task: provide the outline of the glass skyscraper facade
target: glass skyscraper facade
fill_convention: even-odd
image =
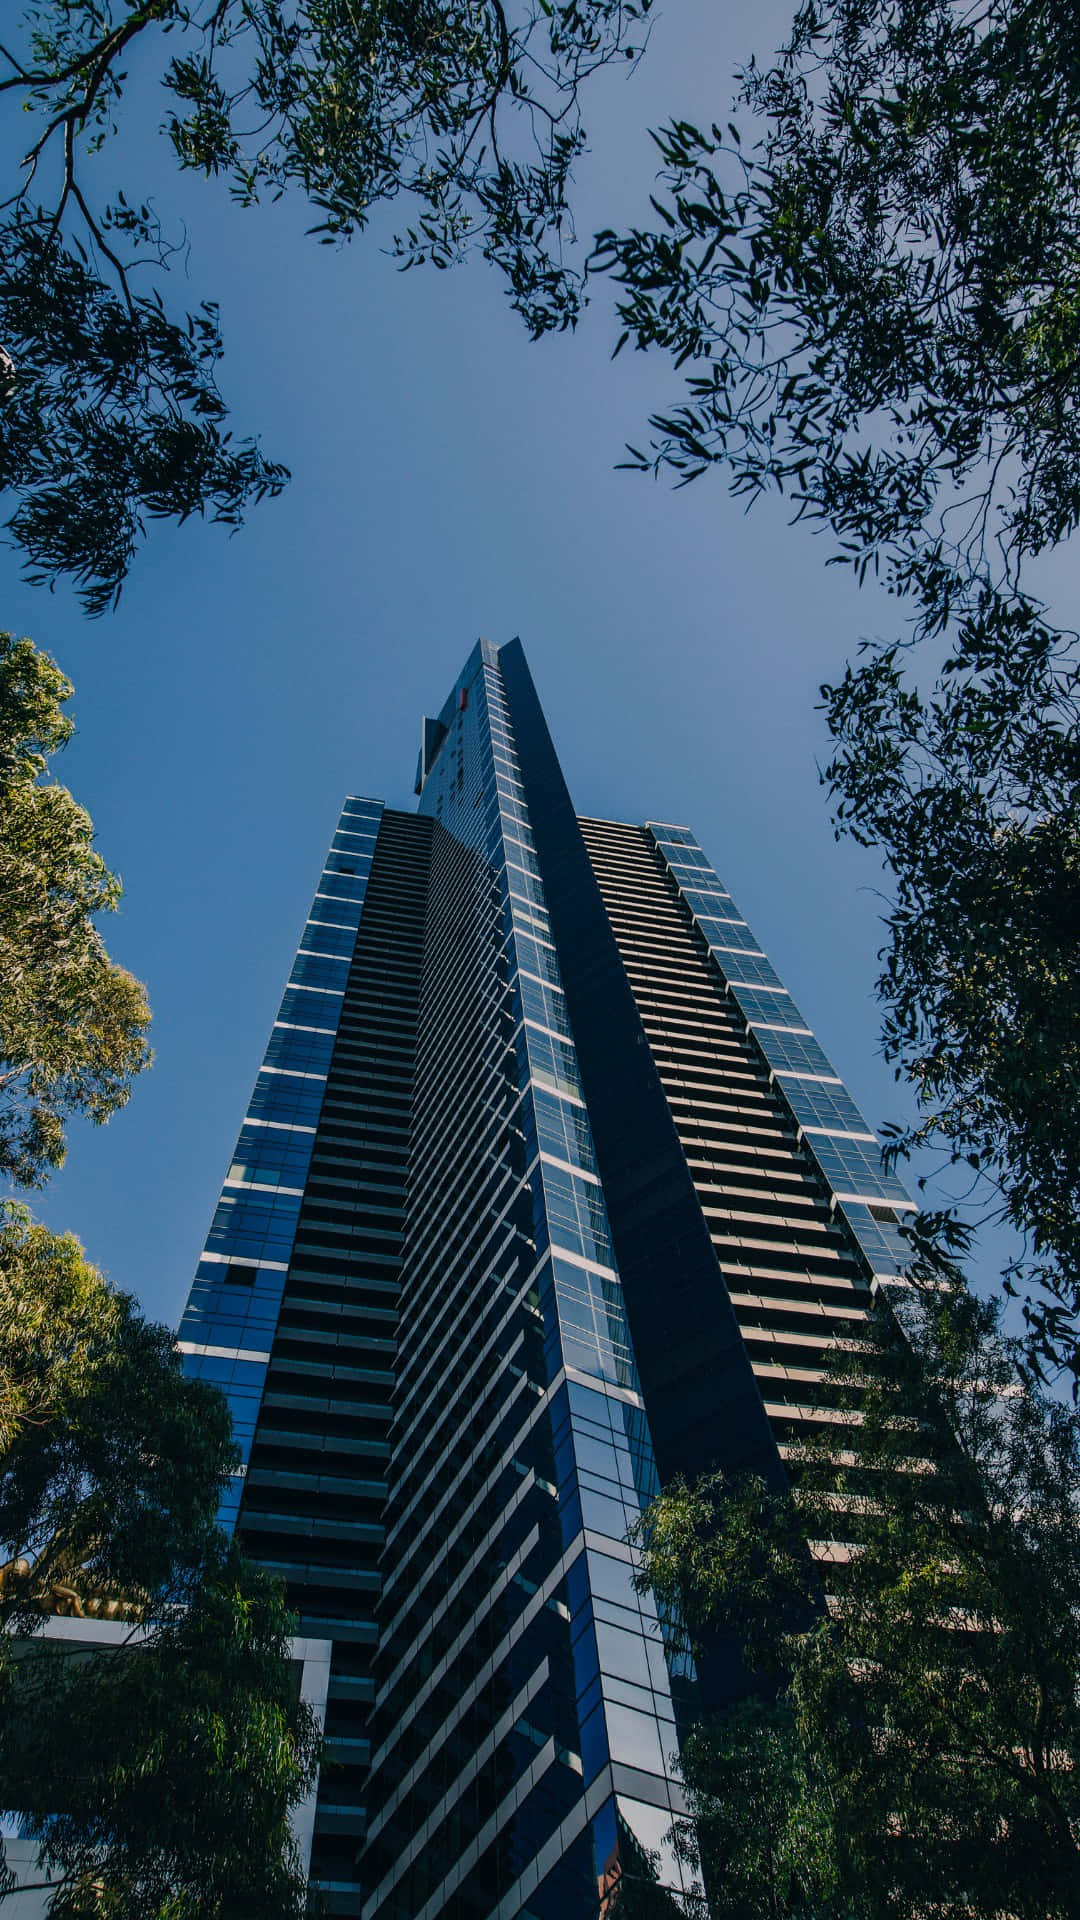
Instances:
[[[350,797],[338,823],[180,1329],[189,1366],[221,1383],[232,1404],[244,1462],[222,1514],[253,1556],[283,1576],[304,1637],[330,1645],[327,1740],[309,1871],[325,1912],[372,1920],[576,1920],[604,1914],[619,1873],[650,1870],[676,1892],[684,1885],[665,1838],[679,1800],[679,1734],[700,1703],[732,1683],[721,1662],[695,1676],[669,1644],[650,1598],[634,1593],[627,1527],[674,1474],[748,1466],[777,1481],[794,1444],[837,1421],[821,1363],[836,1329],[866,1310],[875,1277],[897,1274],[906,1194],[881,1168],[874,1138],[690,831],[576,818],[520,645],[475,647],[438,717],[423,722],[415,814]]]

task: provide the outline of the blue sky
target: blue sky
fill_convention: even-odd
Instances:
[[[20,586],[15,556],[1,551],[2,624],[35,637],[75,680],[78,734],[56,769],[94,816],[102,852],[126,883],[122,911],[105,930],[112,952],[150,984],[157,1062],[107,1129],[74,1131],[68,1165],[36,1206],[48,1223],[77,1231],[94,1260],[163,1319],[178,1318],[342,794],[349,790],[409,806],[420,712],[436,710],[475,639],[522,637],[578,809],[622,819],[663,818],[691,823],[872,1123],[900,1110],[891,1074],[878,1057],[872,993],[880,900],[875,862],[833,839],[814,761],[826,748],[816,692],[865,632],[892,631],[893,613],[825,564],[825,549],[770,504],[746,517],[715,479],[680,492],[614,469],[623,446],[675,389],[662,360],[609,354],[615,331],[603,294],[579,334],[532,346],[487,269],[399,275],[370,239],[337,253],[305,239],[302,207],[240,213],[215,189],[174,180],[156,144],[144,138],[136,160],[166,217],[184,215],[191,231],[190,285],[174,298],[218,297],[229,350],[221,374],[239,432],[258,426],[267,450],[293,467],[293,485],[232,540],[203,526],[153,529],[115,615],[87,623],[70,597]],[[671,0],[640,71],[600,82],[580,205],[581,229],[644,217],[653,161],[645,128],[670,114],[726,116],[737,62],[780,36],[788,10],[770,3],[747,17],[694,0]]]

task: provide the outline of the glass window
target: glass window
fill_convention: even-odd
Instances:
[[[765,956],[742,952],[729,954],[718,950],[718,961],[727,980],[734,986],[745,984],[751,985],[782,986],[780,979]],[[718,949],[721,943],[715,943]]]
[[[699,883],[695,880],[694,885],[682,887],[684,898],[696,913],[707,913],[712,909],[719,913],[735,914],[737,911],[729,893],[721,887],[719,881],[703,881]]]
[[[356,874],[355,867],[338,866],[333,870],[324,871],[321,877],[318,891],[319,897],[328,897],[355,902],[362,901],[366,886],[366,877]]]
[[[313,1141],[311,1133],[294,1133],[288,1128],[257,1126],[245,1126],[241,1131],[227,1177],[231,1181],[241,1181],[269,1185],[302,1186],[309,1166]]]
[[[568,1041],[541,1031],[537,1027],[526,1025],[519,1034],[518,1053],[520,1072],[519,1084],[523,1084],[531,1075],[543,1076],[560,1088],[582,1099],[575,1052]]]
[[[595,1627],[599,1660],[602,1673],[610,1674],[647,1689],[650,1687],[650,1675],[644,1640],[640,1634],[598,1621]]]
[[[907,1202],[909,1198],[902,1184],[894,1175],[886,1173],[881,1164],[879,1147],[873,1139],[859,1140],[832,1138],[819,1134],[808,1136],[807,1143],[815,1160],[832,1188],[836,1192]]]
[[[662,823],[648,822],[647,826],[657,840],[665,845],[680,846],[696,846],[695,835],[688,829],[677,826],[670,826]]]
[[[612,1760],[655,1774],[663,1775],[665,1771],[665,1757],[659,1725],[653,1717],[609,1701],[605,1703],[605,1716]]]
[[[547,1089],[535,1084],[531,1093],[536,1124],[537,1138],[541,1149],[588,1170],[594,1170],[595,1160],[587,1112],[584,1108],[560,1098]]]
[[[636,1611],[639,1606],[639,1599],[632,1586],[633,1569],[629,1562],[606,1555],[588,1552],[586,1558],[589,1581],[593,1594],[598,1597]]]
[[[297,953],[291,975],[291,984],[327,988],[339,993],[343,992],[348,976],[348,961],[342,958],[304,951]]]
[[[556,986],[561,985],[557,958],[554,948],[543,943],[519,929],[514,934],[518,965],[542,979],[546,979]]]
[[[340,899],[322,898],[318,896],[313,901],[309,918],[312,922],[319,924],[325,922],[340,926],[350,927],[354,930],[358,926],[361,909],[359,902]]]
[[[340,1000],[336,995],[311,988],[301,988],[291,984],[286,990],[278,1015],[278,1022],[290,1026],[320,1029],[332,1032],[336,1029],[340,1013]]]
[[[788,1070],[837,1077],[826,1055],[812,1035],[803,1036],[755,1027],[755,1037],[770,1066],[777,1070]]]
[[[791,997],[785,991],[773,992],[749,986],[740,986],[735,993],[740,1008],[748,1020],[755,1024],[760,1022],[805,1028],[807,1023]]]
[[[858,1133],[867,1133],[869,1129],[854,1102],[842,1085],[828,1085],[819,1081],[801,1080],[789,1075],[782,1075],[777,1082],[789,1107],[801,1125],[833,1127]]]
[[[742,923],[709,917],[701,919],[699,923],[707,940],[723,952],[729,951],[742,952],[759,952],[757,939],[748,926]]]
[[[518,973],[518,988],[524,1017],[549,1027],[569,1038],[570,1029],[564,996],[558,989],[534,979],[524,973]]]
[[[265,1073],[258,1077],[248,1111],[253,1117],[289,1121],[300,1124],[313,1124],[317,1121],[322,1104],[325,1082],[309,1080],[287,1073]]]
[[[299,1196],[256,1192],[234,1194],[228,1191],[223,1193],[216,1209],[206,1243],[207,1251],[233,1254],[253,1260],[287,1261],[291,1252],[301,1202]]]
[[[297,1072],[325,1074],[329,1068],[334,1046],[334,1033],[322,1031],[310,1031],[302,1027],[274,1026],[264,1058],[264,1064]]]
[[[542,1171],[547,1214],[552,1243],[606,1266],[613,1266],[614,1260],[601,1188],[590,1181],[586,1181],[563,1169],[544,1161]]]

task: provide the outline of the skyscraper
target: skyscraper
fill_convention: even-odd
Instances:
[[[341,814],[181,1325],[189,1365],[220,1381],[232,1403],[245,1466],[224,1509],[251,1554],[283,1575],[304,1637],[329,1644],[328,1749],[316,1811],[310,1875],[329,1913],[388,1920],[583,1920],[605,1910],[605,1890],[651,1851],[665,1883],[681,1885],[664,1837],[680,1800],[675,1756],[701,1684],[722,1692],[724,1673],[695,1677],[669,1648],[651,1600],[633,1592],[626,1529],[662,1483],[716,1464],[781,1478],[786,1451],[833,1419],[821,1362],[836,1326],[865,1312],[875,1276],[896,1274],[905,1191],[881,1170],[873,1136],[688,828],[576,819],[520,645],[475,647],[438,718],[423,721],[415,814],[350,797]]]

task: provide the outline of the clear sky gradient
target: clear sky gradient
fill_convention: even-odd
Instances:
[[[824,564],[827,551],[770,504],[746,516],[711,477],[680,493],[614,468],[626,438],[640,443],[648,410],[667,404],[676,384],[663,360],[609,355],[615,331],[604,292],[579,334],[532,346],[488,269],[398,274],[371,239],[337,252],[305,239],[303,207],[238,212],[215,187],[176,181],[161,147],[147,136],[136,152],[165,219],[184,215],[192,237],[189,283],[174,298],[219,297],[228,349],[221,376],[240,433],[259,428],[267,451],[293,467],[293,485],[233,539],[200,525],[152,530],[115,616],[87,623],[71,597],[21,587],[13,554],[1,553],[3,625],[31,634],[73,677],[78,734],[57,769],[95,818],[101,851],[126,883],[122,911],[105,929],[112,953],[150,984],[157,1062],[108,1128],[75,1130],[67,1167],[35,1205],[52,1226],[74,1229],[99,1265],[163,1319],[178,1318],[343,793],[349,790],[409,807],[420,712],[437,710],[475,639],[522,637],[578,810],[623,819],[659,818],[692,824],[872,1124],[899,1111],[900,1095],[877,1052],[872,986],[879,935],[876,864],[832,836],[815,762],[826,746],[816,692],[865,632],[892,632],[894,611]],[[654,160],[645,129],[669,115],[727,118],[735,64],[780,37],[788,9],[669,0],[640,71],[606,77],[595,91],[581,228],[645,218]]]

